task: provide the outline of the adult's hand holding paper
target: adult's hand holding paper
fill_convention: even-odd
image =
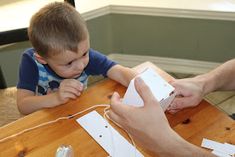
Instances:
[[[140,77],[150,89],[154,96],[159,102],[164,111],[165,111],[175,97],[174,91],[174,87],[173,87],[167,82],[158,74],[153,70],[154,69],[149,68],[142,73],[137,76],[138,77]],[[123,99],[123,103],[129,105],[133,105],[137,107],[140,107],[144,105],[142,98],[140,97],[135,88],[134,83],[134,79],[132,79],[125,94]]]

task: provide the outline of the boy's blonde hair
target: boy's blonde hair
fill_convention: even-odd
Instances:
[[[58,54],[67,50],[74,51],[72,52],[77,52],[78,47],[78,43],[88,38],[89,35],[88,32],[85,21],[83,20],[81,16],[75,9],[75,8],[67,3],[54,2],[49,4],[42,8],[35,14],[33,16],[30,21],[30,25],[28,29],[28,33],[29,39],[38,54],[44,57],[49,57]]]

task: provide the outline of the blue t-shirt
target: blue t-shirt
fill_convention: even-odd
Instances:
[[[59,86],[61,81],[65,79],[59,76],[46,64],[42,64],[38,62],[35,58],[34,53],[35,55],[35,51],[32,47],[31,49],[28,49],[23,53],[20,66],[19,73],[19,80],[17,86],[17,88],[22,89],[26,89],[34,92],[38,95],[45,95],[50,92],[53,91],[57,90]],[[92,49],[89,49],[89,62],[87,66],[79,77],[74,79],[76,79],[80,81],[86,87],[89,74],[90,75],[102,75],[106,77],[107,73],[107,72],[110,68],[116,64],[116,63],[110,60],[104,55]]]

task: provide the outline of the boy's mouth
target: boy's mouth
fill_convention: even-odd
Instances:
[[[80,76],[81,74],[82,73],[78,73],[74,75],[73,78],[76,78]]]

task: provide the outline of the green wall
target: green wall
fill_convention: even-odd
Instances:
[[[150,16],[128,15],[112,14],[113,44],[113,52],[122,53],[145,55],[161,56],[164,57],[181,58],[217,62],[223,62],[234,57],[235,57],[235,22],[227,21],[207,20],[182,18],[162,17]]]
[[[28,41],[26,42],[21,42],[8,45],[1,46],[0,49],[0,64],[6,83],[8,87],[12,86],[16,86],[18,76],[18,72],[19,64],[22,52],[27,48],[31,47],[31,45]]]
[[[113,45],[112,41],[113,39],[112,25],[111,21],[112,17],[111,15],[105,15],[107,16],[103,16],[87,21],[87,24],[90,35],[90,39],[91,45],[92,48],[104,53],[105,54],[107,54],[112,53],[112,49]]]
[[[115,53],[149,55],[176,58],[180,58],[218,62],[222,62],[235,57],[235,22],[231,21],[211,20],[166,17],[148,16],[134,15],[114,14],[110,14],[87,21],[87,23],[90,34],[91,47],[106,54]],[[15,86],[17,81],[18,73],[18,67],[21,54],[26,48],[31,47],[29,42],[21,42],[6,46],[0,46],[0,65],[1,67],[8,86]]]

